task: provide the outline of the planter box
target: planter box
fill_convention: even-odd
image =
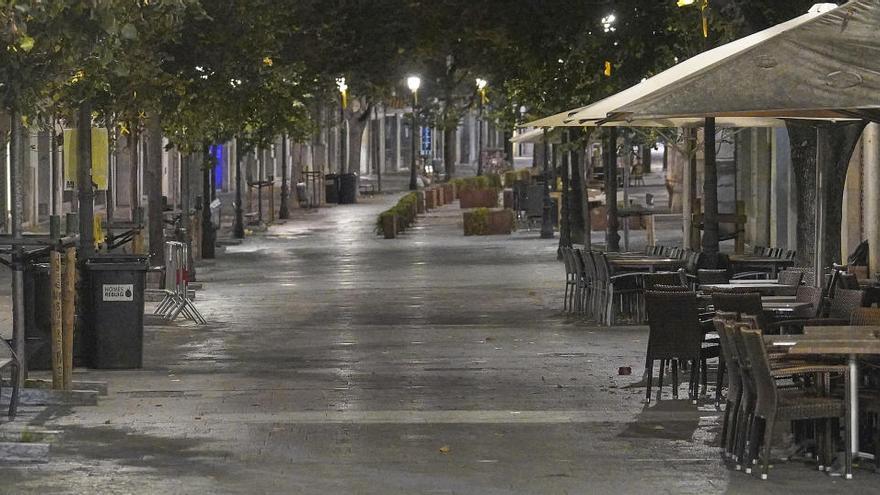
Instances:
[[[508,235],[512,233],[515,224],[513,211],[508,209],[492,210],[487,212],[484,210],[479,210],[463,212],[463,227],[465,236],[478,235]]]
[[[425,201],[425,193],[422,189],[422,191],[417,191],[417,197],[416,206],[417,210],[416,213],[421,214],[425,213],[426,208]]]
[[[448,204],[452,203],[455,199],[455,195],[454,186],[451,184],[443,184],[444,194],[444,199],[445,203],[443,204]]]
[[[392,215],[383,217],[382,227],[384,239],[392,239],[396,238],[397,232],[397,227],[398,219],[397,215]]]
[[[513,232],[515,223],[514,220],[515,217],[512,209],[504,209],[500,210],[494,210],[489,213],[489,235],[508,235]]]
[[[513,209],[514,197],[514,193],[513,189],[503,189],[503,208],[508,209]]]
[[[460,206],[463,209],[486,207],[484,208],[493,208],[498,206],[498,195],[494,189],[483,189],[481,190],[469,190],[459,192]]]
[[[425,190],[425,206],[427,210],[431,210],[437,207],[436,200],[436,195],[434,190]]]
[[[445,199],[445,189],[443,186],[439,186],[435,189],[437,197],[436,201],[438,206],[438,207],[447,204],[447,203]]]

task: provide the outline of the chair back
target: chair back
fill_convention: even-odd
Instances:
[[[729,283],[729,274],[727,270],[703,269],[697,269],[697,280],[699,284],[725,284]]]
[[[740,333],[750,365],[750,372],[755,384],[755,388],[757,395],[755,410],[756,415],[766,418],[771,416],[775,412],[778,400],[778,390],[774,379],[772,375],[770,365],[762,335],[760,330],[741,329]]]
[[[598,281],[598,275],[594,258],[592,251],[581,251],[578,253],[584,268],[585,277],[589,280],[594,284]]]
[[[834,293],[834,297],[830,300],[828,311],[828,317],[831,318],[850,320],[852,314],[855,309],[862,307],[864,299],[864,291],[859,290],[841,289],[837,289]]]
[[[763,308],[760,294],[755,292],[748,292],[746,293],[713,293],[712,296],[713,305],[716,311],[730,312],[742,315],[755,315],[763,328]]]
[[[571,276],[575,275],[574,262],[572,256],[572,248],[566,246],[560,247],[560,252],[562,259],[565,271],[567,278],[571,278]]]
[[[643,276],[644,284],[644,288],[651,290],[658,286],[679,286],[683,288],[687,288],[685,284],[683,273],[679,272],[656,272],[654,273],[648,273]]]
[[[723,312],[716,312],[713,322],[716,332],[719,336],[719,339],[723,361],[728,370],[728,398],[731,399],[739,394],[741,390],[741,377],[733,342],[729,340],[729,337],[724,327],[727,325],[735,323],[738,317],[737,313]]]
[[[646,291],[645,299],[649,328],[648,353],[656,359],[672,359],[699,360],[704,335],[699,318],[696,294],[692,292],[672,292]]]
[[[654,285],[650,290],[661,292],[672,292],[683,293],[692,292],[692,289],[686,286],[678,285],[661,285]]]
[[[880,308],[869,307],[871,308],[860,307],[853,310],[850,320],[850,324],[858,326],[876,326],[880,325]]]
[[[847,272],[843,272],[839,275],[837,287],[844,289],[856,290],[860,289],[860,288],[856,274]]]
[[[573,272],[577,278],[583,278],[585,275],[585,268],[583,258],[583,254],[581,250],[577,248],[569,250],[570,263],[571,263]]]
[[[822,314],[822,291],[820,288],[808,285],[806,285],[797,287],[796,298],[796,302],[807,302],[811,304],[813,309],[811,316],[818,317]]]
[[[778,275],[778,283],[781,285],[785,285],[796,286],[800,285],[803,278],[803,272],[794,270],[782,270]]]
[[[611,272],[605,253],[597,251],[592,251],[592,255],[596,271],[596,279],[605,284],[609,284]]]

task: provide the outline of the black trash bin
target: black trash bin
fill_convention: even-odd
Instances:
[[[348,173],[339,176],[339,204],[353,204],[357,202],[358,184],[359,175],[352,173]]]
[[[330,204],[334,204],[339,203],[339,188],[338,175],[334,174],[326,174],[325,177],[325,199],[326,203]]]
[[[26,266],[24,274],[24,305],[25,315],[24,319],[26,340],[25,345],[28,369],[37,370],[44,370],[51,369],[51,291],[50,268],[48,263],[33,263]]]
[[[90,361],[93,368],[100,369],[122,369],[141,368],[143,361],[143,333],[145,277],[148,266],[147,257],[136,255],[103,255],[87,259],[86,270],[89,278],[91,303],[89,334],[86,338],[92,355]]]

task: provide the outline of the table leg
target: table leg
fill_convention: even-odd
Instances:
[[[851,450],[853,454],[853,458],[859,457],[859,414],[859,395],[858,391],[859,379],[859,372],[857,358],[856,354],[849,354],[848,363],[850,375],[849,393],[850,407],[850,428]]]

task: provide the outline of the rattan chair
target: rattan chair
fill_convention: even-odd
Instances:
[[[880,326],[880,308],[867,308],[861,307],[855,309],[852,313],[850,319],[850,325],[859,326]]]
[[[686,288],[685,277],[683,270],[676,272],[658,272],[646,274],[642,278],[645,290],[651,290],[658,286],[681,286],[682,288]]]
[[[760,294],[755,292],[733,293],[722,293],[718,292],[712,294],[712,300],[715,311],[730,312],[740,315],[752,315],[756,316],[760,327],[763,328],[765,323],[762,303]]]
[[[852,461],[850,441],[850,426],[847,400],[818,395],[805,392],[791,392],[781,393],[774,377],[782,373],[795,374],[826,374],[831,373],[844,375],[847,385],[849,381],[848,366],[811,365],[782,370],[771,370],[770,363],[762,336],[761,331],[741,329],[740,333],[750,365],[750,372],[755,384],[757,394],[750,432],[750,447],[745,463],[750,466],[752,459],[757,459],[758,451],[757,446],[761,444],[762,471],[761,478],[767,480],[770,458],[770,448],[773,437],[773,429],[776,421],[825,420],[817,424],[826,428],[830,426],[830,419],[841,419],[845,426],[845,472],[847,479],[852,477]],[[820,465],[828,463],[829,459],[820,460]],[[819,452],[828,451],[820,447]]]
[[[727,270],[703,269],[698,269],[697,271],[696,280],[699,285],[708,284],[727,284],[730,280],[729,274]]]
[[[777,281],[780,285],[784,285],[799,286],[803,278],[804,273],[802,271],[792,270],[784,270],[778,273]]]
[[[575,298],[576,289],[578,284],[578,275],[576,270],[571,247],[562,247],[561,252],[565,273],[565,288],[563,306],[563,310],[569,312],[573,312],[573,305]]]
[[[689,396],[695,403],[698,392],[699,371],[704,365],[706,360],[720,356],[720,350],[717,344],[704,345],[705,329],[699,317],[696,294],[692,292],[673,292],[645,291],[645,297],[649,328],[649,337],[646,356],[646,371],[647,379],[646,400],[650,403],[654,361],[660,360],[660,375],[657,395],[658,401],[662,394],[662,388],[666,362],[671,361],[673,377],[673,398],[678,398],[678,366],[680,362],[688,362],[692,364]]]

